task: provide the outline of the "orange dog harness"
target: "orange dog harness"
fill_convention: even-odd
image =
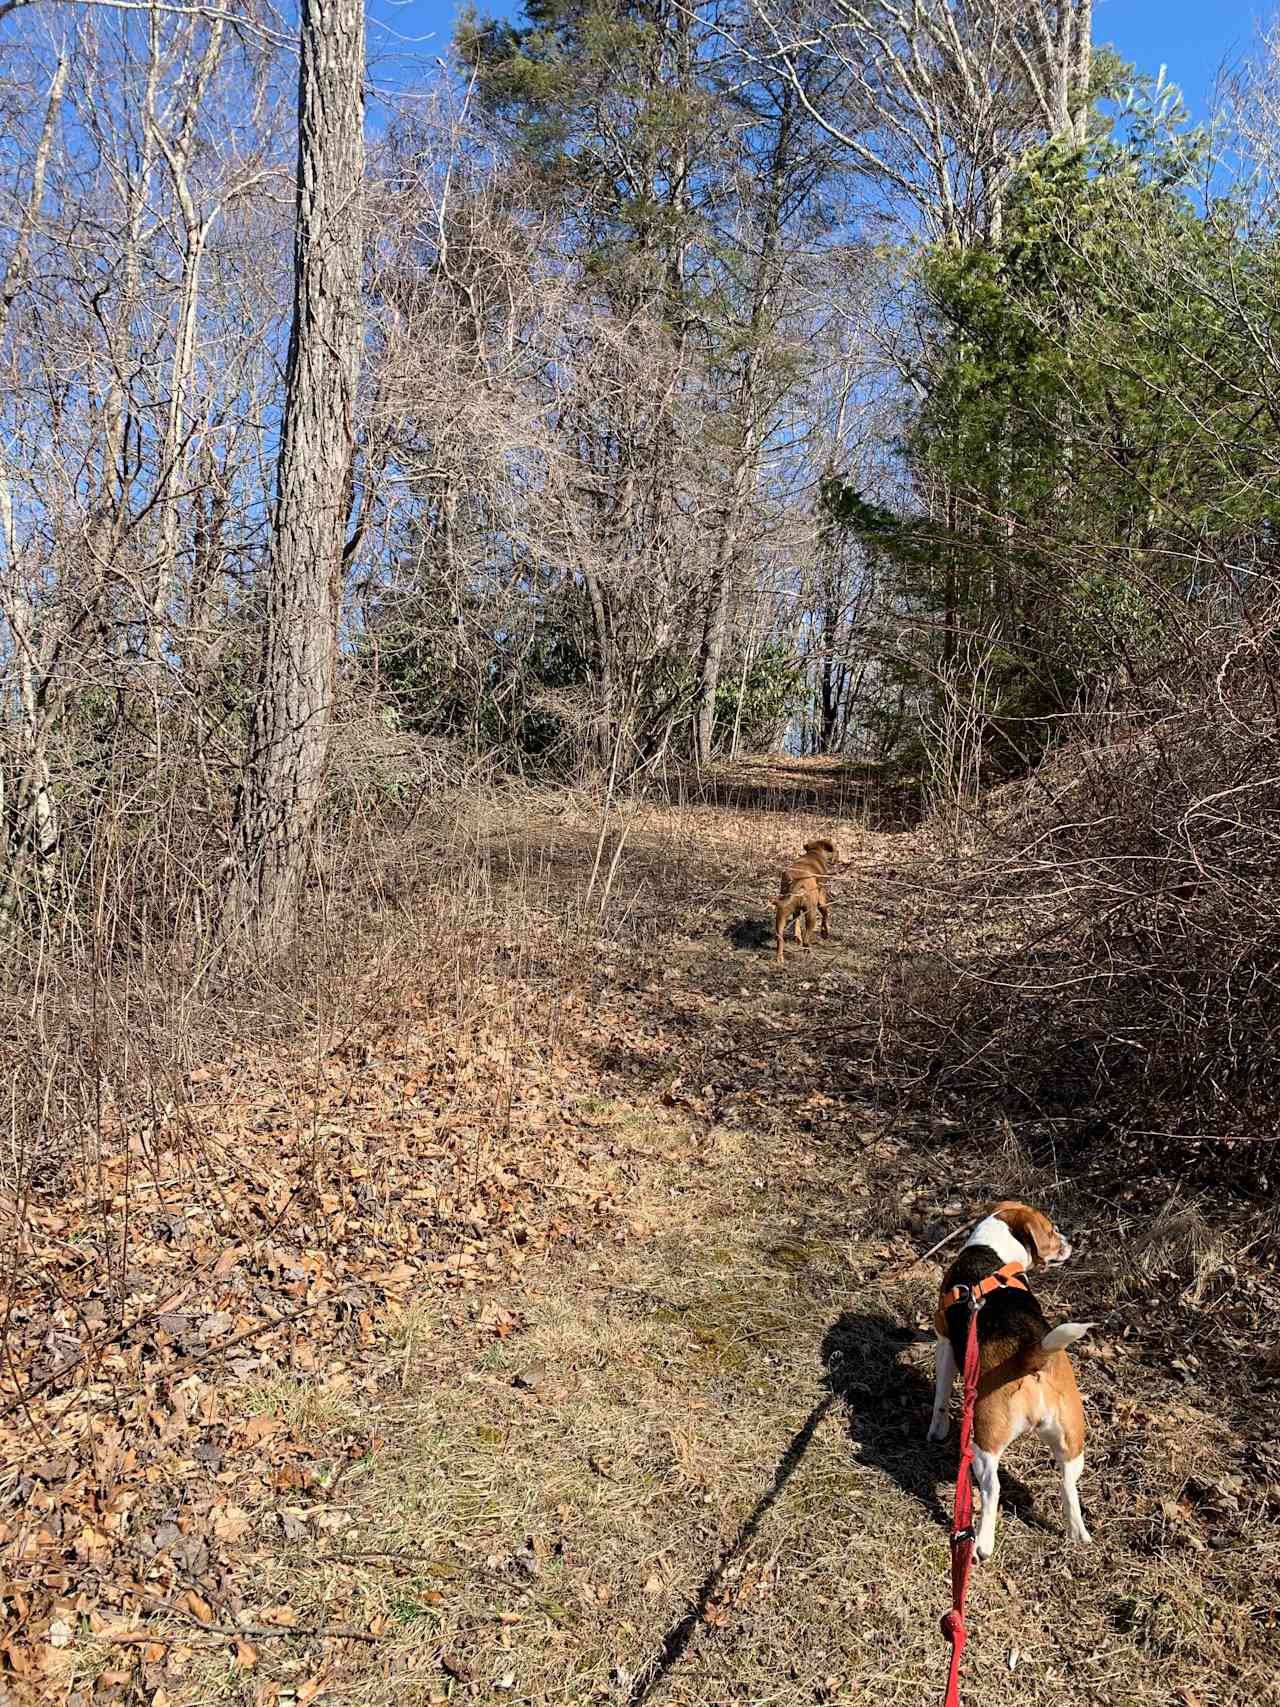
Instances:
[[[944,1314],[958,1302],[972,1300],[975,1307],[983,1301],[987,1295],[997,1290],[1012,1286],[1029,1291],[1024,1265],[1011,1261],[983,1280],[972,1285],[956,1285],[940,1298],[939,1310]]]

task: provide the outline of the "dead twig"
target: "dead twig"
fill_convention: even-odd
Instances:
[[[143,1646],[153,1643],[191,1647],[217,1647],[238,1641],[304,1637],[314,1639],[348,1640],[372,1643],[389,1639],[399,1634],[398,1630],[376,1631],[348,1626],[271,1626],[251,1624],[233,1627],[197,1625],[197,1631],[184,1630],[174,1633],[140,1630],[94,1636],[94,1641],[117,1646]]]
[[[969,1230],[968,1223],[952,1230],[921,1255],[915,1258],[891,1277],[895,1281],[902,1278],[912,1270],[926,1262],[942,1249],[953,1243]]]

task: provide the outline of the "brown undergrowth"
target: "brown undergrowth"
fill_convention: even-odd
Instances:
[[[913,899],[907,936],[913,949],[887,994],[898,1064],[971,1108],[1001,1109],[1025,1134],[1040,1124],[1074,1171],[1097,1151],[1108,1166],[1122,1147],[1129,1170],[1223,1188],[1261,1208],[1274,1204],[1280,1103],[1280,894],[1274,850],[1280,826],[1280,685],[1275,670],[1274,621],[1270,618],[1221,655],[1205,641],[1195,667],[1138,703],[1079,717],[1074,741],[1056,750],[1033,776],[983,799],[963,824],[972,857],[957,859],[948,893]]]
[[[1204,1198],[1168,1187],[1163,1204],[1098,1167],[1072,1180],[1014,1127],[967,1127],[963,1109],[911,1091],[886,1070],[880,991],[918,944],[903,938],[904,901],[949,881],[924,836],[868,828],[865,816],[689,799],[624,806],[604,820],[587,799],[528,797],[474,803],[360,879],[391,930],[355,932],[333,908],[330,943],[287,985],[188,992],[180,1029],[138,984],[127,1013],[52,990],[77,1049],[27,1050],[21,1120],[40,1120],[41,1143],[10,1177],[2,1521],[7,1555],[2,1687],[13,1699],[168,1704],[351,1702],[917,1702],[939,1689],[952,1450],[927,1446],[930,1297],[940,1266],[915,1259],[1006,1189],[1044,1200],[1079,1240],[1080,1257],[1045,1288],[1048,1313],[1098,1318],[1078,1360],[1092,1434],[1083,1496],[1096,1547],[1069,1553],[1061,1540],[1050,1463],[1033,1443],[1014,1450],[1001,1543],[973,1589],[967,1699],[1227,1705],[1276,1699],[1279,1464],[1269,1423],[1276,1387],[1274,1279]],[[772,965],[765,903],[778,852],[833,827],[850,865],[833,894],[833,942]]]

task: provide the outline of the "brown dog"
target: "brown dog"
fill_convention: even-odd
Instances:
[[[820,918],[822,938],[828,938],[828,898],[824,880],[837,859],[835,845],[828,839],[816,839],[804,844],[804,856],[784,869],[780,875],[778,896],[773,899],[777,963],[784,963],[783,940],[787,923],[794,918],[796,943],[807,949]]]

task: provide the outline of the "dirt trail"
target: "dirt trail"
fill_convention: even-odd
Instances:
[[[773,965],[759,875],[769,854],[832,822],[819,801],[788,812],[773,801],[678,809],[682,861],[662,813],[636,823],[622,869],[635,886],[637,922],[629,939],[582,946],[593,998],[571,1041],[584,1165],[615,1211],[526,1265],[521,1282],[469,1300],[425,1297],[389,1331],[386,1378],[366,1397],[302,1384],[270,1395],[271,1413],[308,1430],[320,1458],[354,1437],[370,1446],[324,1494],[321,1527],[274,1497],[272,1549],[257,1555],[261,1601],[286,1604],[298,1636],[259,1634],[244,1655],[193,1640],[148,1701],[431,1703],[469,1699],[538,1703],[922,1703],[941,1691],[953,1449],[924,1442],[932,1383],[928,1316],[939,1267],[913,1260],[993,1193],[1045,1193],[1082,1245],[1082,1258],[1043,1286],[1049,1316],[1098,1314],[1105,1325],[1077,1359],[1092,1429],[1082,1493],[1095,1547],[1066,1548],[1048,1453],[1030,1441],[1010,1453],[998,1553],[972,1588],[965,1703],[1166,1703],[1189,1707],[1280,1701],[1276,1599],[1280,1462],[1255,1433],[1240,1368],[1212,1373],[1185,1337],[1194,1311],[1159,1271],[1107,1257],[1111,1211],[1030,1168],[1013,1138],[964,1133],[891,1095],[875,1066],[879,980],[898,943],[900,902],[924,856],[910,837],[839,824],[850,864],[832,909],[833,941]],[[105,1661],[87,1645],[79,1678]]]
[[[340,1565],[304,1571],[318,1617],[336,1583],[404,1626],[404,1638],[343,1668],[350,1698],[706,1703],[921,1702],[940,1686],[952,1450],[926,1445],[931,1349],[925,1326],[938,1267],[908,1265],[988,1192],[1048,1186],[1062,1205],[1061,1182],[1038,1179],[1013,1148],[982,1135],[962,1165],[955,1134],[897,1108],[871,1066],[882,959],[894,951],[901,883],[920,857],[909,838],[847,830],[851,867],[833,911],[834,940],[774,967],[764,917],[736,888],[742,815],[707,811],[694,816],[725,866],[724,883],[655,951],[642,948],[604,971],[586,1054],[599,1085],[581,1104],[599,1167],[627,1207],[626,1236],[549,1262],[505,1300],[518,1329],[484,1348],[434,1337],[409,1359],[400,1408],[381,1419],[387,1443],[365,1476]],[[1097,1543],[1087,1552],[1064,1547],[1049,1456],[1029,1442],[1011,1455],[1000,1549],[973,1589],[966,1701],[1178,1702],[1183,1707],[1276,1699],[1275,1526],[1251,1446],[1143,1326],[1147,1305],[1115,1298],[1115,1276],[1074,1284],[1069,1269],[1045,1287],[1050,1314],[1080,1313],[1107,1289],[1108,1330],[1079,1362],[1093,1426],[1085,1500]],[[807,822],[782,814],[750,835],[807,832]]]

